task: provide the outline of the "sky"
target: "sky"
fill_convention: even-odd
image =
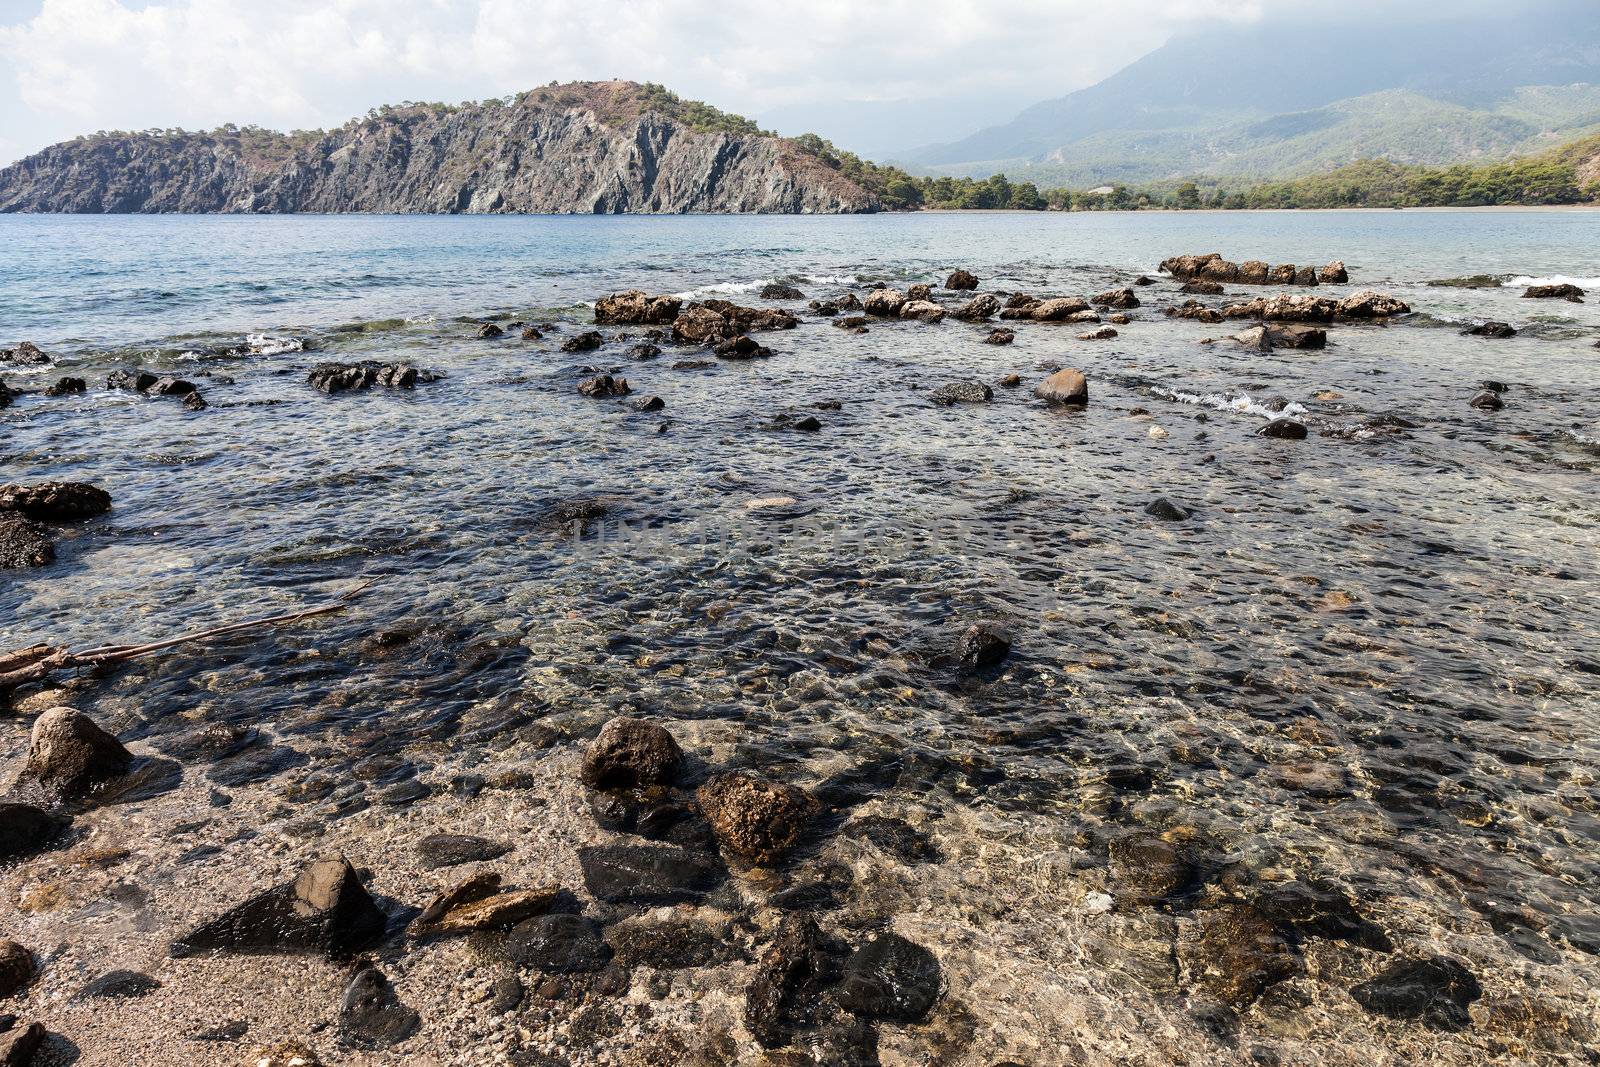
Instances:
[[[1331,6],[1314,0],[854,0],[251,0],[0,0],[0,166],[78,134],[114,129],[209,128],[229,122],[295,130],[336,126],[378,104],[417,100],[456,102],[503,96],[554,81],[617,78],[660,82],[679,94],[750,116],[783,133],[819,132],[844,147],[879,157],[930,142],[954,140],[979,128],[1007,120],[1023,107],[1092,84],[1178,34],[1271,18],[1307,18]],[[1417,10],[1414,0],[1349,0],[1334,7],[1349,20]],[[1439,1],[1427,7],[1440,17],[1479,0]]]

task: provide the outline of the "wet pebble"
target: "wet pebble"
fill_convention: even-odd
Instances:
[[[416,848],[420,866],[429,870],[494,859],[504,855],[511,850],[509,846],[479,836],[451,834],[431,834],[418,841]]]
[[[373,964],[365,963],[358,966],[343,995],[338,1020],[338,1029],[341,1040],[352,1047],[370,1051],[388,1048],[403,1041],[416,1032],[421,1022],[419,1014],[401,1001],[389,980]]]
[[[895,933],[884,933],[856,949],[844,963],[838,998],[843,1008],[859,1015],[904,1022],[918,1022],[928,1014],[940,994],[941,970],[937,958],[928,950]]]

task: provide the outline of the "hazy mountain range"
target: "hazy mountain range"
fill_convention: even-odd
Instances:
[[[1525,10],[1424,25],[1400,23],[1321,27],[1272,22],[1176,39],[1094,86],[1030,107],[1011,120],[955,141],[909,152],[894,161],[918,173],[984,176],[1001,170],[1014,180],[1081,187],[1109,181],[1148,182],[1202,174],[1251,178],[1298,175],[1373,157],[1428,164],[1492,160],[1535,151],[1600,130],[1600,4],[1550,3]]]

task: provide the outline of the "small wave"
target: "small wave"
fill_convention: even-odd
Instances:
[[[1556,275],[1545,277],[1524,276],[1512,277],[1503,283],[1507,287],[1517,287],[1540,286],[1571,284],[1586,289],[1600,289],[1600,278],[1587,278],[1562,275]]]
[[[1308,415],[1308,408],[1297,402],[1291,402],[1276,410],[1255,400],[1247,394],[1196,394],[1179,391],[1158,389],[1152,391],[1154,395],[1167,400],[1213,408],[1220,411],[1250,415],[1268,419]]]
[[[270,356],[292,352],[300,352],[305,350],[305,342],[303,338],[291,336],[276,336],[262,333],[247,335],[246,340],[249,351],[253,354]]]
[[[769,285],[780,283],[799,285],[855,285],[860,280],[855,276],[809,275],[796,274],[777,277],[768,277],[745,281],[715,283],[672,294],[681,299],[693,300],[709,296],[742,294],[758,292]]]

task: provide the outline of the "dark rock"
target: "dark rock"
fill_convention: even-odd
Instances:
[[[244,1020],[232,1020],[213,1027],[190,1034],[191,1039],[198,1042],[215,1043],[229,1043],[237,1041],[249,1032],[249,1023]]]
[[[1179,288],[1181,293],[1191,295],[1222,295],[1226,292],[1224,286],[1218,282],[1201,279],[1192,279]]]
[[[747,335],[742,334],[722,341],[716,344],[713,351],[718,358],[737,361],[758,358],[766,358],[772,355],[771,350],[759,344]]]
[[[491,1017],[500,1017],[517,1010],[522,1004],[526,996],[526,991],[521,981],[514,975],[504,975],[492,981],[487,1007]]]
[[[1022,384],[1022,379],[1020,375],[1015,373],[1011,373],[1001,378],[997,384],[1005,388],[1016,388]]]
[[[959,403],[981,403],[993,400],[993,392],[989,386],[975,382],[954,382],[942,386],[933,391],[930,396],[933,403],[939,406],[949,406]]]
[[[940,964],[930,951],[894,933],[883,933],[855,950],[845,962],[837,999],[842,1007],[858,1015],[904,1022],[916,1022],[926,1017],[939,995],[941,976]]]
[[[1104,292],[1091,297],[1090,302],[1095,305],[1103,307],[1121,309],[1130,309],[1140,307],[1140,302],[1133,290],[1128,287]]]
[[[433,834],[422,838],[416,846],[420,867],[431,870],[499,858],[510,851],[510,847],[479,836],[451,834]]]
[[[1501,410],[1505,406],[1504,401],[1499,393],[1488,390],[1483,390],[1472,397],[1469,403],[1471,407],[1482,410],[1495,411]]]
[[[600,348],[605,340],[599,331],[586,331],[567,338],[563,342],[560,349],[564,352],[579,352],[590,351]]]
[[[1372,979],[1354,987],[1350,992],[1355,1000],[1370,1012],[1401,1020],[1419,1020],[1430,1028],[1452,1032],[1466,1030],[1470,1025],[1469,1005],[1483,996],[1481,986],[1473,974],[1457,960],[1441,956],[1398,962]]]
[[[1479,383],[1479,389],[1501,394],[1508,392],[1508,387],[1505,383],[1493,380],[1484,380]]]
[[[71,823],[71,819],[25,803],[0,802],[0,859],[28,855],[42,850],[58,837]]]
[[[54,543],[48,531],[43,527],[17,515],[0,513],[0,569],[15,569],[48,565],[55,560]]]
[[[1221,312],[1190,299],[1180,306],[1167,308],[1164,313],[1169,317],[1191,319],[1211,324],[1219,323],[1224,321],[1224,316]]]
[[[1318,270],[1318,279],[1323,284],[1346,284],[1349,280],[1348,272],[1344,263],[1336,260]]]
[[[41,1023],[33,1022],[22,1028],[16,1028],[0,1034],[0,1067],[29,1067],[34,1061],[36,1054],[47,1035],[47,1030]]]
[[[906,291],[908,302],[932,301],[932,287],[926,284],[919,284],[910,285]]]
[[[1077,321],[1074,317],[1089,310],[1088,302],[1075,298],[1054,298],[1041,301],[1024,309],[1026,313],[1025,317],[1037,321]]]
[[[1011,644],[1009,636],[1003,629],[990,623],[978,622],[970,625],[964,630],[957,642],[956,650],[957,658],[964,669],[971,671],[979,670],[997,665],[1009,655]]]
[[[0,349],[0,362],[7,362],[22,366],[41,366],[50,364],[52,360],[50,356],[42,351],[33,342],[23,341],[14,349]]]
[[[1522,296],[1528,299],[1563,299],[1572,302],[1582,302],[1586,294],[1581,287],[1568,283],[1549,285],[1538,285],[1529,287]]]
[[[1307,429],[1302,423],[1288,418],[1279,418],[1270,421],[1258,431],[1258,436],[1269,438],[1292,440],[1304,440],[1307,436]]]
[[[1296,269],[1293,279],[1292,284],[1305,287],[1314,287],[1320,285],[1320,278],[1316,267],[1307,266]]]
[[[338,1018],[339,1039],[353,1048],[372,1051],[388,1048],[409,1038],[420,1026],[420,1015],[401,1001],[392,985],[379,969],[368,961],[358,966],[343,995]]]
[[[1100,329],[1083,334],[1078,335],[1078,339],[1087,341],[1094,340],[1104,340],[1113,339],[1119,336],[1118,331],[1108,325]]]
[[[313,861],[303,869],[293,882],[267,890],[191,931],[170,946],[173,957],[191,956],[210,951],[271,954],[322,953],[330,955],[344,954],[365,946],[383,933],[388,920],[364,888],[352,867],[342,856]]]
[[[1157,284],[1154,279],[1141,275],[1136,278],[1132,284],[1139,287],[1147,287]]]
[[[73,522],[97,516],[110,510],[112,501],[108,493],[93,485],[75,482],[46,482],[27,485],[0,485],[0,511],[13,511],[33,520],[49,522]]]
[[[807,868],[787,886],[771,895],[768,902],[773,908],[783,911],[832,911],[843,907],[852,888],[854,877],[851,868],[839,863],[828,863],[820,866]]]
[[[1144,508],[1146,514],[1163,521],[1172,522],[1180,522],[1185,521],[1191,516],[1191,512],[1163,497],[1153,501]]]
[[[676,321],[683,303],[679,298],[670,296],[649,296],[639,290],[630,290],[597,299],[595,307],[595,320],[598,325],[666,325]]]
[[[106,379],[106,388],[116,390],[138,391],[143,392],[156,383],[158,379],[156,375],[148,372],[123,369],[111,372]]]
[[[580,915],[558,913],[527,920],[512,929],[505,944],[506,954],[513,962],[554,974],[586,973],[598,971],[609,963],[613,954],[611,947],[602,940],[594,923]]]
[[[152,396],[187,396],[196,392],[197,388],[194,384],[186,380],[166,376],[159,379],[147,387],[143,391]]]
[[[985,338],[985,343],[993,345],[1010,345],[1015,339],[1016,335],[1013,329],[1001,327],[992,330]]]
[[[821,317],[833,317],[839,315],[841,310],[838,302],[831,300],[815,300],[810,302],[809,307]]]
[[[0,379],[0,409],[4,409],[12,404],[15,395],[3,380],[4,379]]]
[[[805,299],[805,294],[798,288],[790,284],[778,282],[773,282],[764,286],[760,292],[760,298],[770,300],[785,300],[792,301]]]
[[[1360,914],[1346,892],[1336,884],[1325,879],[1316,879],[1310,882],[1292,882],[1274,886],[1264,891],[1255,903],[1258,910],[1279,928],[1300,939],[1315,937],[1342,941],[1375,951],[1392,952],[1393,945],[1383,930]]]
[[[76,999],[131,999],[145,996],[161,988],[162,983],[150,975],[126,969],[118,969],[106,973],[88,983],[75,994]]]
[[[37,975],[37,967],[31,953],[22,945],[14,941],[0,940],[0,999],[11,997],[32,982]]]
[[[85,393],[88,386],[84,378],[70,377],[63,377],[46,389],[44,395],[48,397],[58,397]]]
[[[626,845],[579,848],[578,855],[586,886],[594,897],[607,902],[655,905],[697,902],[722,881],[725,871],[709,858],[676,847]]]
[[[1280,264],[1271,268],[1268,275],[1268,279],[1271,284],[1282,285],[1295,285],[1298,269],[1292,264]],[[1241,281],[1246,280],[1241,277]]]
[[[102,729],[86,716],[71,708],[56,707],[43,712],[34,723],[26,762],[18,780],[57,798],[80,799],[127,773],[132,763],[132,756],[115,737]]]
[[[602,374],[582,380],[578,386],[578,392],[585,397],[596,398],[614,398],[628,395],[632,391],[626,379],[606,374]]]
[[[1088,387],[1084,373],[1075,369],[1067,368],[1055,372],[1034,389],[1034,395],[1052,404],[1075,406],[1085,406],[1088,401]]]
[[[505,331],[499,326],[493,323],[484,323],[477,329],[477,337],[480,339],[493,339],[502,337]]]
[[[927,835],[902,819],[875,815],[860,818],[846,825],[841,832],[845,837],[869,842],[907,865],[936,861],[940,858],[940,851],[929,839]]]
[[[662,349],[653,343],[643,342],[629,349],[627,353],[628,358],[637,361],[644,361],[654,359],[661,355]]]
[[[801,832],[818,810],[818,804],[809,794],[793,786],[765,781],[747,774],[735,772],[714,777],[698,788],[696,797],[722,848],[738,860],[769,867],[794,847]]]
[[[1137,903],[1156,904],[1187,894],[1198,886],[1199,867],[1187,848],[1152,833],[1135,832],[1113,840],[1109,846],[1112,876],[1116,889],[1116,895]]]
[[[1503,339],[1516,336],[1517,330],[1508,323],[1496,321],[1486,321],[1463,331],[1463,336],[1478,336],[1499,339]]]
[[[196,390],[184,396],[183,405],[187,410],[194,411],[205,410],[208,406],[200,392]]]
[[[618,962],[626,966],[646,966],[660,970],[673,970],[720,965],[738,957],[735,947],[701,923],[684,919],[672,918],[657,922],[620,924],[610,928],[605,936]]]
[[[788,428],[803,432],[819,432],[823,424],[814,416],[806,416],[788,423]]]
[[[1001,309],[999,300],[991,294],[982,294],[955,308],[950,314],[955,318],[963,321],[980,322],[986,320],[995,314]]]
[[[806,916],[785,915],[759,959],[745,993],[744,1025],[756,1041],[766,1048],[778,1048],[788,1044],[796,1031],[810,1026],[815,1022],[817,995],[837,970],[816,921]]]
[[[975,275],[964,269],[957,269],[947,277],[944,287],[949,290],[962,291],[972,291],[978,288],[979,280]]]
[[[581,773],[583,781],[593,788],[606,789],[675,784],[683,769],[684,757],[680,747],[669,731],[658,724],[634,718],[618,717],[607,722],[585,751]]]
[[[527,341],[534,341],[542,339],[543,334],[537,327],[529,325],[523,328],[520,335],[522,340]]]
[[[366,390],[378,386],[389,388],[411,389],[420,384],[436,381],[441,377],[440,373],[420,369],[407,364],[381,364],[373,361],[349,364],[326,363],[316,366],[308,375],[309,384],[329,395],[341,392]]]
[[[718,341],[757,331],[791,329],[798,325],[798,319],[788,311],[780,309],[760,309],[743,307],[724,300],[708,300],[701,303],[691,305],[680,314],[673,324],[673,338],[680,343],[699,344]]]
[[[649,413],[663,410],[666,406],[665,402],[661,397],[653,395],[636,399],[632,403],[632,407],[639,412]]]
[[[1250,906],[1233,903],[1205,913],[1200,919],[1196,941],[1187,953],[1189,966],[1206,992],[1230,1007],[1241,1009],[1253,1003],[1268,986],[1297,975],[1302,968],[1299,956],[1274,925]]]
[[[847,316],[836,319],[831,323],[835,327],[859,334],[863,334],[867,332],[868,317],[863,316]]]

